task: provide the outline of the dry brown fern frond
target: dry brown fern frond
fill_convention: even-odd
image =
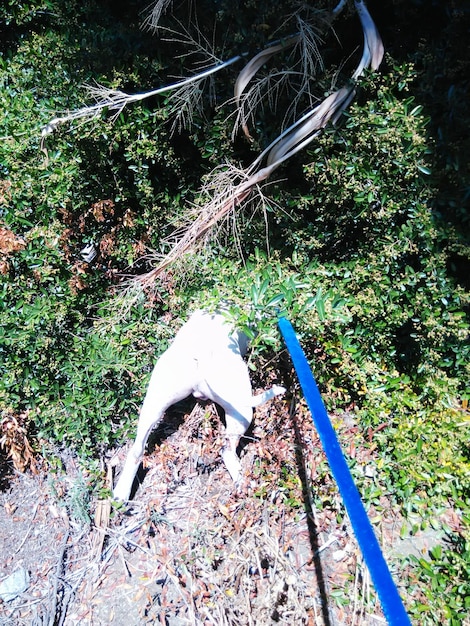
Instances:
[[[11,459],[16,470],[23,472],[29,467],[33,473],[37,473],[37,461],[35,457],[34,452],[28,438],[28,428],[30,421],[28,410],[16,415],[11,410],[7,410],[2,413],[0,425],[0,445],[5,451],[7,455]]]

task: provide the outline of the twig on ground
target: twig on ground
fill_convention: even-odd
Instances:
[[[67,545],[70,534],[70,528],[67,528],[60,548],[56,570],[54,577],[54,583],[52,595],[52,602],[49,617],[49,626],[54,626],[57,622],[57,618],[58,590],[59,582],[61,578],[64,567],[64,557],[67,549]],[[65,615],[66,607],[62,606],[59,617],[63,614]]]
[[[31,520],[30,524],[24,537],[17,549],[15,550],[13,554],[16,555],[21,550],[29,535],[33,525],[37,512],[39,505],[39,500],[35,505],[32,513]]]

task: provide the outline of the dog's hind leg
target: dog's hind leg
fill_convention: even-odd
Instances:
[[[192,390],[190,375],[178,377],[184,368],[181,363],[175,365],[170,359],[166,358],[164,353],[157,363],[152,374],[147,392],[142,406],[138,423],[136,438],[127,456],[123,470],[113,491],[114,498],[121,500],[128,500],[132,489],[133,482],[143,456],[146,443],[151,431],[159,424],[167,408],[190,395]],[[187,378],[188,382],[182,382],[180,378]]]
[[[240,460],[237,454],[237,449],[240,439],[245,433],[251,423],[253,410],[249,404],[244,406],[238,405],[236,407],[225,402],[223,406],[225,410],[226,431],[225,434],[225,445],[221,452],[222,459],[232,479],[235,483],[239,482],[241,475],[241,467]]]
[[[239,481],[241,477],[241,466],[239,458],[236,451],[240,440],[252,422],[253,408],[262,404],[272,399],[277,395],[285,393],[285,388],[275,384],[272,388],[256,396],[250,395],[250,399],[249,403],[243,401],[243,399],[239,399],[231,404],[226,401],[220,403],[225,410],[226,426],[226,432],[225,434],[226,442],[221,454],[225,465],[235,483]]]
[[[253,417],[253,408],[285,392],[284,388],[277,385],[257,396],[253,396],[247,365],[239,355],[226,355],[224,359],[224,369],[213,367],[208,371],[206,381],[210,380],[210,387],[207,382],[203,389],[204,394],[222,407],[225,412],[226,428],[225,437],[226,441],[221,453],[222,458],[231,477],[236,484],[241,479],[241,464],[236,451],[240,440],[250,425]]]
[[[145,407],[145,401],[139,419],[136,437],[134,442],[128,453],[125,464],[118,481],[113,491],[114,498],[120,500],[128,500],[132,489],[133,482],[143,456],[146,443],[151,430],[161,421],[166,407]]]
[[[218,363],[212,366],[206,375],[206,381],[210,381],[210,387],[207,383],[203,388],[205,395],[218,404],[224,409],[226,425],[225,444],[221,452],[222,458],[230,475],[234,482],[238,482],[241,477],[241,464],[236,452],[239,441],[251,424],[253,413],[253,396],[247,367],[240,355],[224,355],[223,368],[218,367]]]

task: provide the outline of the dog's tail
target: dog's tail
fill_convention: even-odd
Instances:
[[[252,407],[257,407],[274,398],[275,396],[284,394],[286,390],[285,388],[279,385],[273,385],[272,388],[256,396],[252,396]]]

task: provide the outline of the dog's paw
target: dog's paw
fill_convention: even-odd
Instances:
[[[284,394],[286,392],[286,388],[282,386],[278,385],[273,385],[272,389],[275,396]]]
[[[240,480],[242,476],[241,470],[241,466],[240,461],[235,452],[229,447],[225,447],[221,452],[222,459],[234,483],[237,484]]]

